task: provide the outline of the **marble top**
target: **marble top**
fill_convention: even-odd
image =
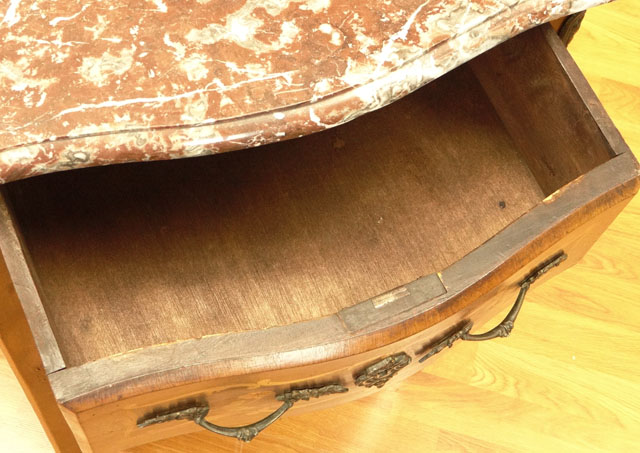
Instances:
[[[541,23],[588,8],[607,0],[179,0],[81,0],[2,0],[0,12],[0,183],[45,173],[95,165],[196,156],[250,147],[295,137],[333,127],[388,104],[512,36]]]

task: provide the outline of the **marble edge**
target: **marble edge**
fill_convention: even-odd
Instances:
[[[542,24],[612,0],[586,0],[564,1],[544,11],[533,14],[530,1],[517,3],[502,10],[449,39],[430,48],[417,57],[402,64],[381,77],[313,101],[239,117],[190,125],[169,126],[143,129],[120,130],[70,137],[60,137],[54,140],[10,147],[0,150],[0,184],[38,175],[85,167],[125,163],[195,157],[254,147],[295,138],[339,126],[369,112],[379,109],[403,97],[470,60],[518,34]],[[110,148],[109,158],[92,158],[91,150]]]

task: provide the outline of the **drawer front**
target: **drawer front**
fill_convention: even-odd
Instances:
[[[253,423],[232,427],[216,425],[206,420],[210,410],[208,398],[202,397],[198,400],[170,405],[165,409],[152,411],[139,419],[137,423],[138,429],[179,420],[187,420],[215,434],[233,437],[246,442],[250,441],[264,429],[275,422],[298,402],[338,394],[343,394],[349,392],[349,387],[342,385],[336,378],[336,382],[323,385],[304,388],[297,388],[276,395],[275,400],[283,403],[269,415]],[[483,333],[471,333],[473,322],[467,319],[447,332],[443,333],[442,338],[434,343],[428,343],[424,352],[420,353],[418,363],[423,363],[457,341],[484,341],[509,336],[531,285],[549,271],[563,263],[567,258],[566,252],[561,251],[538,266],[520,281],[518,294],[514,303],[504,319],[494,327]],[[373,388],[381,388],[412,362],[412,357],[403,351],[380,359],[353,375],[352,384],[358,387]],[[409,347],[416,351],[416,343]]]
[[[446,351],[458,342],[496,338],[492,341],[509,341],[503,338],[517,325],[516,316],[527,316],[526,294],[547,278],[560,272],[577,262],[627,203],[620,203],[572,231],[549,248],[528,259],[520,268],[500,284],[479,297],[464,310],[454,313],[444,321],[404,340],[361,354],[334,361],[307,366],[239,376],[162,389],[76,413],[63,409],[79,437],[87,440],[86,451],[101,452],[114,452],[156,440],[210,428],[243,440],[251,438],[280,417],[323,409],[365,397],[379,390],[397,386],[405,379],[436,360],[455,360],[455,350]]]

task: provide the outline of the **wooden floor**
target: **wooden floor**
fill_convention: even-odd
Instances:
[[[582,451],[638,451],[640,440],[640,196],[632,202],[579,265],[543,285],[532,290],[511,338],[482,343],[460,343],[411,379],[371,397],[338,408],[283,419],[265,431],[249,445],[206,433],[183,436],[137,448],[129,453],[200,452],[333,452],[524,451],[553,452]],[[569,49],[632,149],[640,152],[640,0],[621,0],[590,11]],[[5,452],[48,452],[52,450],[6,361],[0,357],[0,444]]]

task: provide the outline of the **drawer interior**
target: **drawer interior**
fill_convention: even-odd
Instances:
[[[439,272],[478,247],[565,184],[613,157],[612,151],[541,33],[535,30],[459,68],[401,100],[340,127],[306,137],[253,149],[200,158],[93,168],[41,176],[5,185],[5,195],[31,265],[43,305],[67,367],[150,345],[231,332],[268,328],[325,316],[433,272]]]

